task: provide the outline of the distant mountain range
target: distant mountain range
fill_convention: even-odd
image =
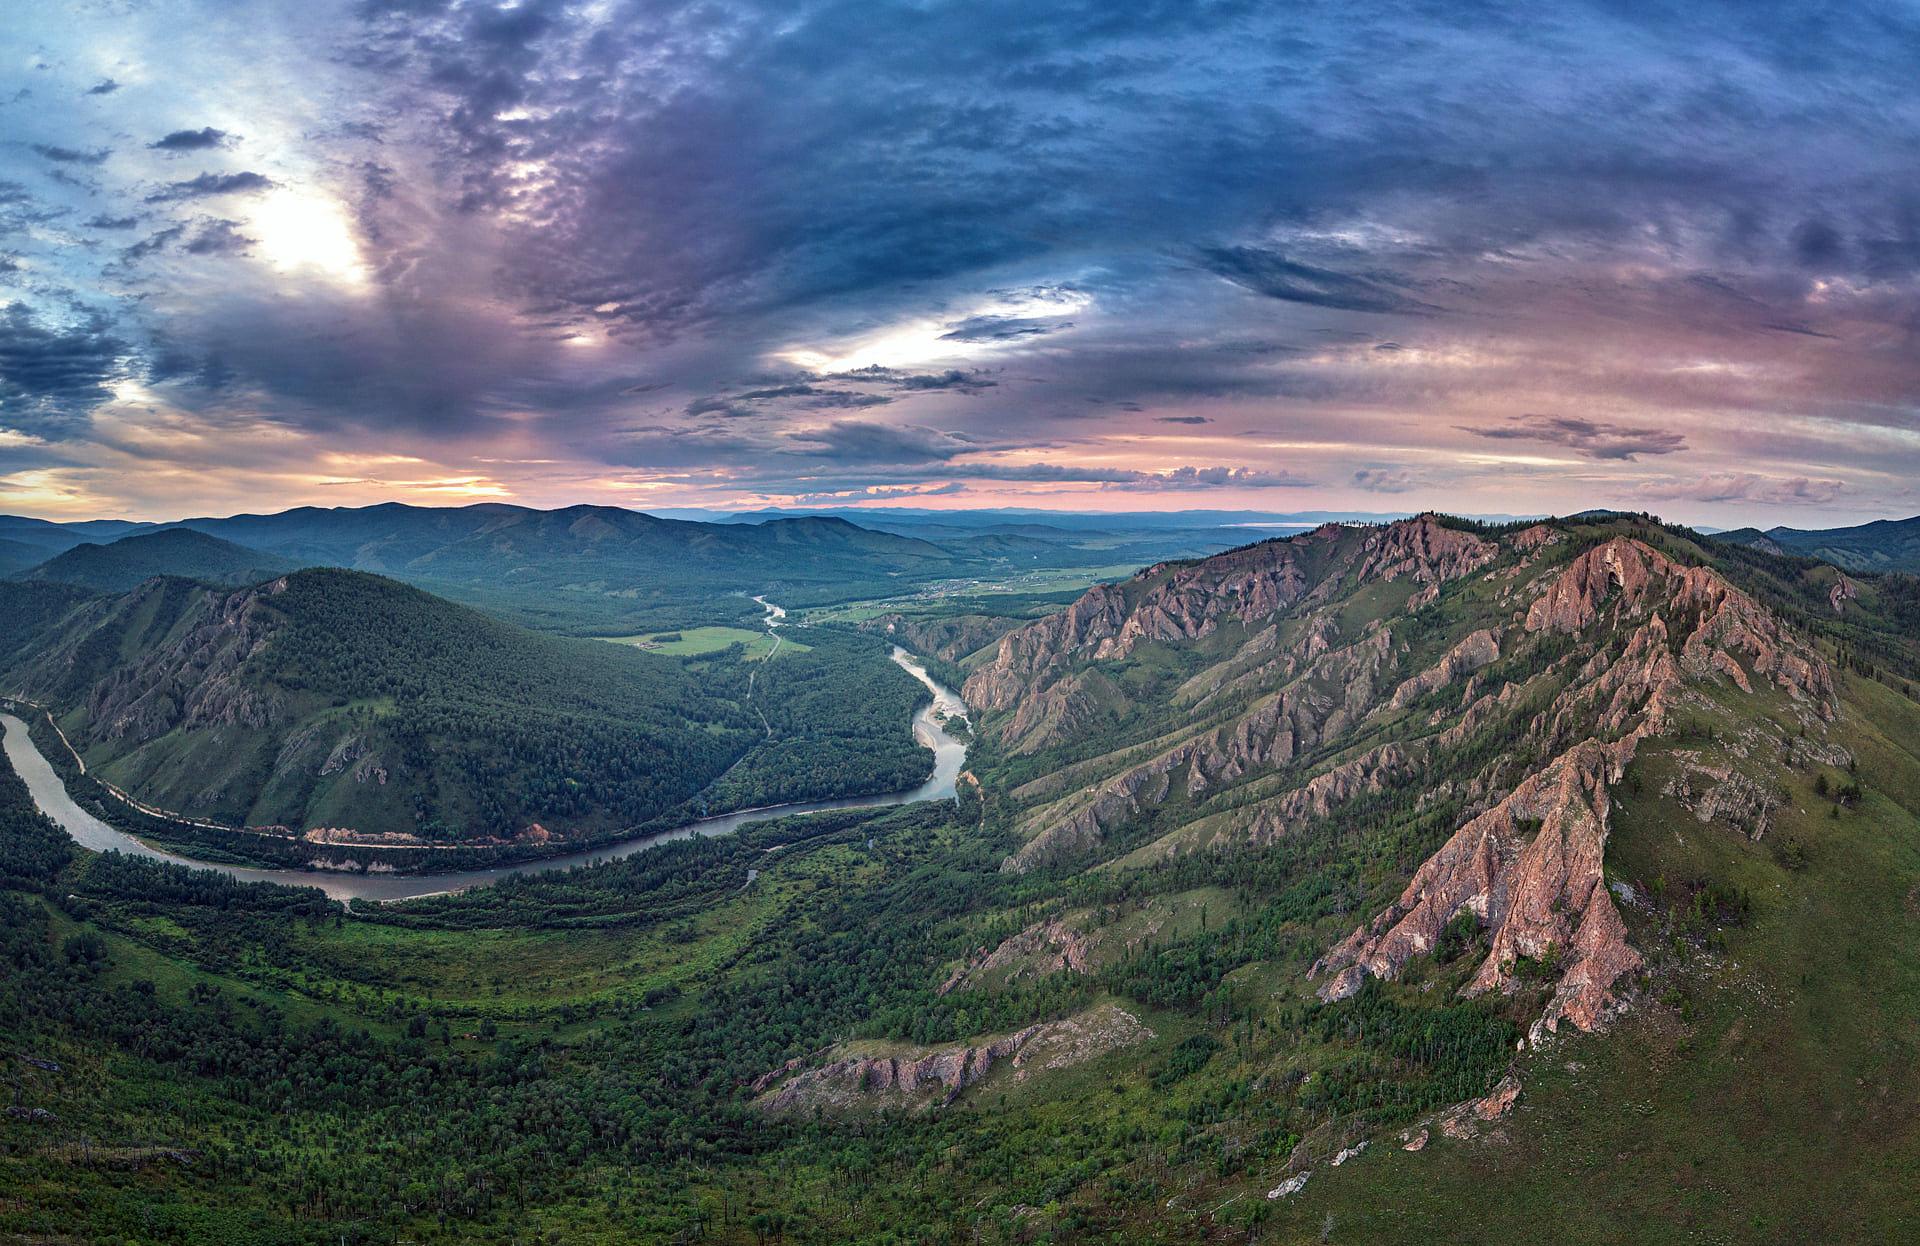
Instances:
[[[1767,529],[1744,528],[1721,533],[1716,539],[1778,552],[1813,557],[1857,572],[1903,571],[1920,572],[1920,515],[1902,520],[1882,520],[1856,526],[1822,530],[1806,530],[1783,527]]]
[[[667,517],[615,507],[579,506],[547,511],[493,502],[447,509],[391,503],[356,508],[296,508],[276,513],[194,518],[167,524],[102,521],[66,523],[0,515],[0,574],[120,593],[155,575],[179,576],[217,585],[241,585],[304,566],[335,566],[387,575],[544,630],[578,634],[617,634],[703,623],[743,622],[758,613],[747,594],[764,592],[791,606],[893,596],[925,583],[1000,579],[1064,568],[1120,569],[1211,554],[1246,542],[1252,529],[1285,532],[1323,522],[1376,523],[1394,518],[1375,513],[1215,511],[1085,514],[1007,509],[962,512],[915,509],[674,513],[708,518]],[[1856,572],[1920,569],[1920,517],[1821,531],[1748,528],[1714,535],[1717,541],[1815,557]]]
[[[121,592],[151,575],[176,575],[218,584],[241,583],[301,566],[335,566],[387,575],[546,630],[600,634],[746,619],[759,613],[746,594],[763,593],[796,605],[892,595],[921,582],[1068,567],[1111,567],[1207,554],[1244,541],[1245,531],[1224,527],[1131,529],[1024,521],[950,522],[951,517],[905,517],[866,527],[838,514],[768,515],[714,522],[663,517],[615,507],[583,506],[546,510],[492,503],[445,509],[391,503],[359,508],[297,508],[277,513],[195,518],[162,525],[106,521],[71,524],[0,516],[0,573]]]

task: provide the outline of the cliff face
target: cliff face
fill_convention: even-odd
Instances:
[[[1411,958],[1431,951],[1455,915],[1470,911],[1489,938],[1490,951],[1465,988],[1467,994],[1514,989],[1523,958],[1553,974],[1553,997],[1532,1032],[1536,1041],[1565,1021],[1582,1030],[1599,1029],[1618,1005],[1615,985],[1642,964],[1602,880],[1602,865],[1610,821],[1609,784],[1618,781],[1642,740],[1665,732],[1677,705],[1713,706],[1698,688],[1720,682],[1752,695],[1757,677],[1771,680],[1809,721],[1831,720],[1836,709],[1831,671],[1803,641],[1787,633],[1770,613],[1709,568],[1680,565],[1637,540],[1621,538],[1594,547],[1549,581],[1526,610],[1527,632],[1581,634],[1601,627],[1624,644],[1596,646],[1550,712],[1535,719],[1531,736],[1547,743],[1582,729],[1603,734],[1571,745],[1486,811],[1466,822],[1419,870],[1394,904],[1341,941],[1314,965],[1323,1000],[1346,998],[1370,976],[1394,978]],[[1705,821],[1739,808],[1751,834],[1764,833],[1765,795],[1751,778],[1734,770],[1690,767],[1716,781],[1697,801]]]
[[[1418,870],[1395,904],[1332,948],[1313,968],[1315,976],[1330,976],[1319,995],[1333,1001],[1355,994],[1368,976],[1395,978],[1410,958],[1433,951],[1447,925],[1462,911],[1471,912],[1490,936],[1491,949],[1466,988],[1467,994],[1513,989],[1520,958],[1559,967],[1558,987],[1540,1023],[1550,1032],[1565,1018],[1584,1031],[1600,1027],[1615,1004],[1614,983],[1640,966],[1640,957],[1626,942],[1624,925],[1602,880],[1602,864],[1611,810],[1607,785],[1618,778],[1634,749],[1632,739],[1611,746],[1588,740],[1559,757],[1486,812],[1468,821]]]
[[[1723,674],[1746,691],[1751,690],[1746,671],[1766,678],[1831,719],[1834,693],[1831,672],[1799,640],[1787,636],[1771,613],[1710,568],[1679,564],[1636,539],[1620,537],[1585,552],[1551,582],[1527,610],[1526,630],[1578,634],[1607,619],[1615,624],[1657,610],[1661,612],[1662,640],[1672,638],[1671,620],[1692,622],[1680,639],[1678,663],[1690,677]]]

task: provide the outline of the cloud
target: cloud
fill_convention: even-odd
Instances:
[[[1271,298],[1334,309],[1374,313],[1420,314],[1438,310],[1394,288],[1406,284],[1403,278],[1382,274],[1358,275],[1343,273],[1290,260],[1278,251],[1245,245],[1203,248],[1198,252],[1201,267],[1249,291]]]
[[[1665,455],[1685,450],[1689,446],[1684,434],[1668,429],[1617,424],[1580,418],[1538,414],[1511,417],[1507,424],[1492,426],[1457,426],[1476,437],[1499,440],[1521,440],[1564,446],[1589,459],[1633,461],[1639,455]]]
[[[984,315],[968,318],[954,323],[941,335],[941,340],[959,342],[1004,342],[1059,332],[1073,327],[1073,322],[1042,318],[993,315]]]
[[[1296,476],[1288,472],[1223,466],[1203,467],[1183,466],[1161,473],[1144,472],[1125,482],[1116,482],[1112,487],[1150,490],[1201,490],[1231,488],[1299,488],[1310,487],[1317,482]]]
[[[99,96],[108,95],[120,89],[120,84],[112,78],[104,78],[93,86],[87,89],[85,94],[91,96]]]
[[[831,379],[855,383],[880,384],[911,392],[950,391],[973,392],[994,386],[998,383],[979,370],[951,369],[936,373],[911,373],[876,365],[832,375]]]
[[[1636,498],[1647,501],[1692,501],[1706,503],[1744,502],[1778,506],[1821,506],[1832,502],[1846,489],[1843,481],[1802,476],[1776,477],[1747,472],[1725,472],[1642,484],[1634,490]]]
[[[90,150],[82,150],[58,146],[41,144],[33,144],[31,149],[47,160],[57,163],[96,166],[102,164],[111,153],[105,148]]]
[[[228,220],[213,220],[205,223],[193,237],[186,242],[183,249],[186,253],[194,255],[227,255],[244,254],[255,244],[255,240],[239,232],[238,223]]]
[[[1352,478],[1355,486],[1372,492],[1389,493],[1400,493],[1410,491],[1425,482],[1411,469],[1387,467],[1370,467],[1356,470]]]
[[[906,498],[947,497],[968,493],[967,485],[957,482],[928,486],[900,485],[894,486],[884,485],[823,492],[804,492],[793,495],[790,502],[797,506],[830,506],[849,505],[872,501],[900,500]]]
[[[214,149],[230,146],[236,138],[227,132],[213,127],[207,127],[197,130],[176,130],[149,144],[151,149],[174,153]]]
[[[103,318],[93,317],[69,326],[49,326],[39,322],[23,304],[15,303],[0,312],[0,398],[55,426],[66,426],[87,410],[111,396],[110,382],[119,375],[126,345],[114,336]],[[17,416],[10,416],[11,423],[21,423]]]
[[[258,193],[272,188],[276,184],[264,175],[249,170],[230,174],[203,173],[192,179],[173,183],[144,197],[146,203],[153,203],[236,194]]]
[[[51,78],[32,66],[167,65],[67,110],[34,108],[0,198],[6,288],[42,331],[74,336],[99,317],[124,369],[191,418],[436,456],[556,460],[519,481],[558,494],[630,467],[662,500],[715,501],[750,479],[852,489],[1006,475],[1005,497],[1061,482],[1140,489],[1227,488],[1145,456],[1183,430],[1229,437],[1339,494],[1396,491],[1427,465],[1474,510],[1544,509],[1555,494],[1642,480],[1635,459],[1857,481],[1837,498],[1870,512],[1920,474],[1909,431],[1920,358],[1898,348],[1920,321],[1920,221],[1905,100],[1920,24],[1897,6],[1844,6],[1816,25],[1764,10],[1734,22],[1684,6],[1564,6],[1524,23],[1483,7],[1171,5],[664,6],[632,0],[369,1],[312,6],[223,41],[215,6],[17,6],[26,62],[0,68],[0,104]],[[797,376],[782,363],[796,343],[840,343],[890,367]],[[228,479],[224,441],[178,478],[189,493]],[[330,227],[332,266],[302,262],[301,211]],[[60,153],[114,153],[98,166],[33,154],[28,140]],[[87,397],[58,402],[80,436]]]
[[[843,463],[887,463],[902,464],[942,462],[979,449],[970,439],[947,432],[919,426],[887,424],[855,420],[838,420],[818,428],[797,430],[786,434],[798,453],[826,457]]]

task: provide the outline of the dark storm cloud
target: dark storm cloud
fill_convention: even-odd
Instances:
[[[176,182],[144,197],[148,204],[235,194],[259,193],[275,185],[271,179],[257,172],[244,171],[230,174],[203,173],[192,179]]]
[[[167,152],[180,152],[201,151],[225,147],[232,143],[234,136],[225,131],[212,127],[206,127],[195,130],[182,130],[174,131],[149,144],[151,149]]]
[[[1563,446],[1591,459],[1632,461],[1639,455],[1666,455],[1687,449],[1686,436],[1677,432],[1649,427],[1627,426],[1575,417],[1530,414],[1511,418],[1510,422],[1495,426],[1461,426],[1462,430],[1485,439],[1527,441]]]
[[[184,244],[184,252],[194,255],[234,255],[243,254],[254,244],[254,240],[241,233],[236,222],[225,220],[216,220],[205,223],[195,235]]]
[[[965,437],[926,427],[886,424],[857,420],[836,420],[823,427],[796,431],[788,435],[801,453],[820,456],[844,463],[916,463],[945,461],[978,449],[977,445]]]
[[[851,383],[874,384],[911,392],[953,391],[974,392],[995,386],[998,382],[978,370],[951,369],[938,373],[912,373],[876,366],[833,375],[833,379]]]

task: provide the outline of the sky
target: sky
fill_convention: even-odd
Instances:
[[[0,28],[0,512],[58,518],[161,518],[389,500],[670,507],[847,506],[1553,512],[1617,505],[1694,523],[1826,526],[1920,513],[1920,18],[1908,3],[1343,3],[703,0],[43,0],[10,8]]]

